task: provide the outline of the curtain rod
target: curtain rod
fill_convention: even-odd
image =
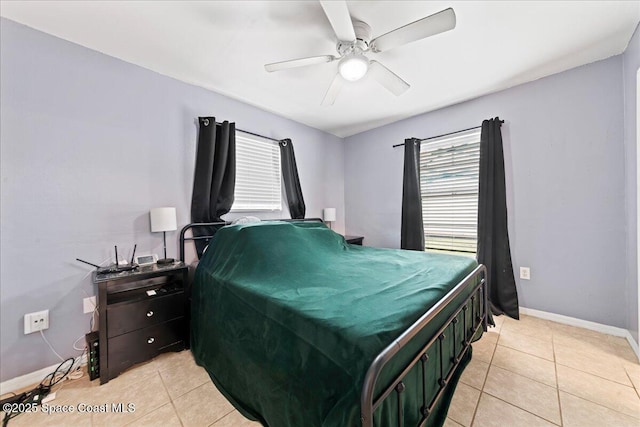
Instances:
[[[239,128],[235,128],[235,130],[255,136],[270,140],[278,143],[284,141],[282,140],[281,140],[266,136],[252,132],[240,129]],[[209,121],[206,117],[204,120],[205,126],[208,126],[209,122]],[[216,122],[217,125],[220,122]]]
[[[473,127],[461,130],[443,134],[431,137],[420,139],[419,139],[421,142],[442,137],[451,135],[471,130],[480,128],[483,126],[476,126],[474,127]],[[400,146],[404,146],[404,142],[400,144],[396,144],[391,147],[395,148]],[[504,123],[504,120],[500,120],[500,124]],[[417,139],[419,138],[414,138]]]
[[[236,131],[238,131],[255,136],[270,140],[279,143],[283,141],[281,140],[270,137],[262,135],[252,132],[236,128]]]

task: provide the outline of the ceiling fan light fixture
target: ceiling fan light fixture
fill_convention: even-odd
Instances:
[[[362,78],[367,72],[369,66],[369,62],[365,56],[355,54],[357,55],[348,55],[341,59],[338,67],[340,75],[347,81],[356,81]]]

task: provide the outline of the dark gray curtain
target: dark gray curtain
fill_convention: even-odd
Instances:
[[[425,246],[420,185],[420,140],[413,138],[405,140],[404,147],[404,162],[403,185],[402,208],[401,233],[401,248],[405,249],[423,251]]]
[[[218,124],[213,117],[200,117],[193,192],[192,194],[191,217],[192,222],[215,222],[222,221],[221,216],[229,212],[234,200],[235,176],[235,123],[224,122]],[[195,241],[199,258],[202,254],[207,242],[202,241]],[[199,236],[211,234],[216,230],[199,229],[194,230],[194,236]]]
[[[495,314],[505,314],[515,319],[519,318],[518,298],[513,271],[507,225],[507,213],[503,148],[500,118],[484,120],[482,125],[480,149],[479,190],[478,217],[478,237],[477,256],[478,262],[484,264],[487,269],[488,295],[491,311]]]
[[[291,219],[301,219],[305,217],[306,208],[299,179],[294,150],[293,145],[290,139],[285,139],[279,142],[281,157],[282,175],[284,183],[286,197]]]

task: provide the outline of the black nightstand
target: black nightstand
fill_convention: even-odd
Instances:
[[[362,236],[354,236],[344,235],[346,242],[352,244],[357,245],[361,245],[362,247],[364,237]]]
[[[99,336],[99,363],[100,383],[104,384],[132,366],[150,359],[163,352],[178,351],[189,347],[189,309],[188,268],[181,261],[174,264],[142,266],[134,271],[102,275],[93,274],[93,283],[98,286]]]

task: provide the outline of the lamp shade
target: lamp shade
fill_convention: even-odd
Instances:
[[[162,207],[158,208],[154,208],[150,210],[150,214],[151,232],[157,232],[172,231],[177,230],[176,209],[175,207]]]
[[[336,209],[334,208],[327,208],[323,209],[323,220],[326,222],[332,222],[336,221]]]

